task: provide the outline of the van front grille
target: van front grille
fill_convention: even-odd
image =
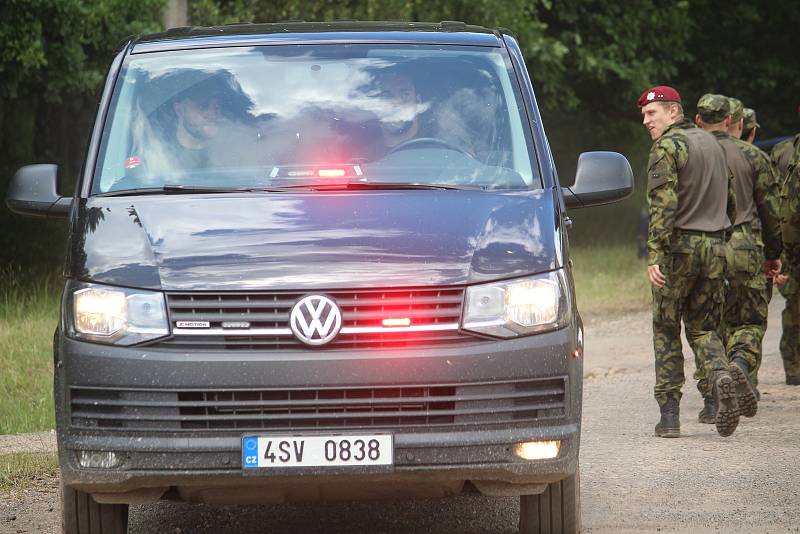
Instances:
[[[342,330],[334,340],[320,348],[395,348],[468,342],[480,342],[481,338],[459,331],[464,288],[444,288],[363,290],[340,290],[309,293],[291,292],[241,292],[219,293],[175,292],[167,293],[170,321],[175,334],[150,345],[158,348],[185,351],[222,350],[279,350],[309,348],[290,334],[289,319],[291,309],[297,301],[309,294],[323,294],[336,302],[342,312]],[[383,323],[385,319],[407,319],[411,326],[408,330],[384,328]],[[188,331],[179,327],[188,323],[195,327]]]
[[[73,428],[182,431],[251,431],[255,430],[415,428],[444,427],[532,422],[568,416],[567,376],[543,379],[489,383],[443,384],[333,388],[166,390],[91,388],[72,387],[70,391],[71,420]]]

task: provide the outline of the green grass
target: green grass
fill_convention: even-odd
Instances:
[[[57,325],[60,284],[58,277],[52,274],[40,275],[24,271],[20,268],[5,267],[0,269],[0,390],[2,394],[0,405],[0,434],[10,434],[46,430],[54,427],[54,411],[52,395],[53,359],[52,345],[53,333]]]
[[[35,480],[44,477],[51,477],[58,475],[58,459],[55,453],[46,454],[36,453],[13,453],[0,455],[0,493],[24,490]]]
[[[612,245],[598,246],[573,246],[572,252],[578,307],[582,314],[597,316],[611,316],[623,314],[627,312],[645,310],[650,306],[651,292],[647,274],[646,260],[636,256],[635,245]]]

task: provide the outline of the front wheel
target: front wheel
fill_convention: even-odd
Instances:
[[[534,495],[520,495],[520,516],[519,529],[521,534],[574,534],[580,532],[580,483],[579,470],[574,474],[556,483],[550,483],[542,494]]]
[[[102,504],[95,501],[91,495],[66,486],[61,482],[61,495],[63,530],[64,534],[125,534],[127,530],[129,504]]]

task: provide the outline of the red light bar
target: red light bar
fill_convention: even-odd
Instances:
[[[382,321],[382,325],[385,327],[403,327],[411,325],[411,318],[387,318]]]

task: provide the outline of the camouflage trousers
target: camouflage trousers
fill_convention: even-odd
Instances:
[[[787,378],[800,378],[800,282],[795,275],[790,275],[789,281],[777,288],[787,301],[782,315],[782,333],[780,341],[780,350],[785,372]]]
[[[750,224],[744,223],[735,227],[726,246],[727,276],[728,284],[726,288],[723,321],[723,335],[729,360],[738,357],[746,361],[750,370],[751,381],[757,385],[757,373],[762,361],[762,343],[766,328],[769,297],[767,279],[762,270],[763,250],[760,246],[760,237],[752,228]]]
[[[684,325],[687,338],[695,356],[696,371],[693,378],[702,380],[704,389],[711,382],[705,378],[718,370],[727,369],[728,365],[725,349],[720,333],[720,328],[723,305],[723,278],[726,268],[725,249],[722,238],[683,232],[676,230],[671,241],[671,253],[660,267],[667,283],[661,288],[653,287],[653,333],[656,380],[654,390],[655,398],[661,407],[670,398],[681,400],[681,389],[685,381],[681,336],[681,321]]]

